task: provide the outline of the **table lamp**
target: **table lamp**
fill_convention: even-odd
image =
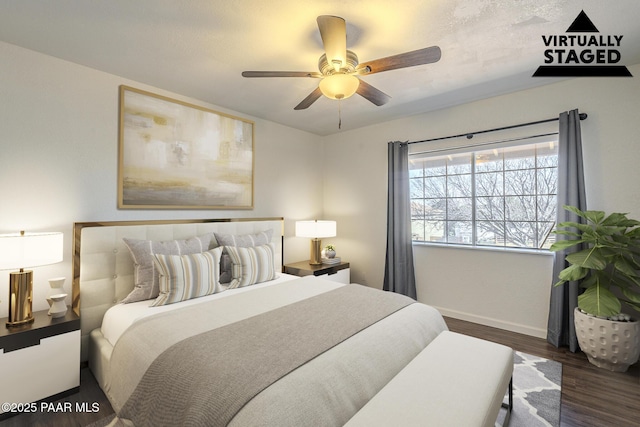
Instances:
[[[0,270],[20,269],[10,273],[9,296],[9,307],[7,327],[19,326],[33,321],[32,303],[33,295],[33,271],[24,268],[40,266],[57,263],[63,261],[63,233],[57,232],[26,233],[22,230],[20,233],[0,235]]]
[[[310,251],[310,265],[322,265],[321,254],[321,239],[327,237],[336,237],[336,221],[331,221],[313,220],[311,221],[296,221],[296,236],[311,238]]]

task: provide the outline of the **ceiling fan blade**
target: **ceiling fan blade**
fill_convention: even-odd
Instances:
[[[294,110],[300,110],[308,108],[310,106],[318,99],[322,96],[322,93],[319,87],[318,87],[294,108]]]
[[[434,46],[426,48],[391,56],[359,64],[356,71],[360,74],[370,74],[397,69],[437,62],[441,57],[441,49],[437,46]]]
[[[322,15],[317,18],[317,22],[322,39],[328,63],[334,67],[338,71],[347,65],[346,42],[346,23],[344,19],[336,16]]]
[[[387,103],[391,98],[390,96],[379,90],[371,85],[360,79],[360,83],[356,92],[357,93],[377,106],[381,106]]]
[[[322,74],[318,72],[300,72],[278,71],[245,71],[241,73],[243,77],[251,78],[270,77],[305,77],[318,78],[322,77]]]

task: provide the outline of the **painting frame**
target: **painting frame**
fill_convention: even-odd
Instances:
[[[121,84],[119,89],[118,170],[118,209],[254,209],[255,130],[253,121],[223,113],[204,107]]]

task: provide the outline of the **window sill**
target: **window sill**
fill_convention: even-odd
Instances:
[[[496,252],[529,254],[533,255],[552,256],[555,254],[547,249],[512,248],[502,247],[482,246],[462,245],[456,244],[434,243],[428,242],[412,241],[412,246],[432,247],[454,249],[475,250]]]

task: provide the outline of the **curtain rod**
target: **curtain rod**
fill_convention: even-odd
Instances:
[[[417,141],[408,142],[408,144],[421,143],[455,138],[464,137],[468,139],[472,139],[474,135],[492,132],[533,125],[545,123],[553,121],[558,121],[559,117],[554,118],[519,124],[503,127],[473,132],[470,132],[462,134],[435,138]],[[580,120],[584,120],[589,116],[585,113],[579,113]]]
[[[546,137],[553,135],[558,135],[558,132],[551,132],[553,133],[548,133],[516,138],[511,138],[503,140],[473,144],[462,145],[453,147],[448,147],[444,148],[413,152],[412,151],[411,155],[430,154],[442,152],[449,152],[453,150],[464,149],[468,149],[486,146],[491,146],[504,143],[524,140],[528,140],[534,138]]]

